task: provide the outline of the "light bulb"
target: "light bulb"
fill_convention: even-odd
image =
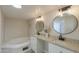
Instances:
[[[63,16],[63,13],[60,9],[59,14],[59,16]]]

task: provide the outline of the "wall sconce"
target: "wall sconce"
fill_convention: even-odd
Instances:
[[[43,16],[38,16],[37,18],[36,16],[36,21],[44,21],[44,20]]]

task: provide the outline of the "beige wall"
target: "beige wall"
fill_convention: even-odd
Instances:
[[[35,19],[33,20],[29,20],[29,26],[30,24],[29,29],[29,36],[32,37],[35,33]]]
[[[24,37],[28,37],[29,33],[28,35],[29,31],[28,32],[29,28],[28,30],[29,26],[29,25],[28,21],[24,20],[16,19],[5,19],[5,41],[6,41],[17,38]]]
[[[2,30],[1,25],[2,18],[1,15],[1,9],[0,11],[0,45],[1,47],[1,37],[2,33],[1,35],[1,28]],[[0,47],[0,52],[1,52],[1,48]]]
[[[1,51],[1,46],[2,42],[4,39],[4,22],[3,15],[1,11],[1,8],[0,10],[0,53]]]

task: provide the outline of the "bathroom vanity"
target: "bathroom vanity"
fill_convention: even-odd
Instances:
[[[79,41],[74,40],[72,39],[66,38],[66,40],[64,41],[58,40],[58,37],[53,36],[47,37],[40,35],[36,35],[35,34],[34,39],[30,39],[33,41],[31,43],[33,51],[37,52],[38,53],[44,53],[42,52],[46,53],[44,52],[49,53],[73,53],[77,52],[78,54],[79,50],[79,46],[78,48],[79,44]]]

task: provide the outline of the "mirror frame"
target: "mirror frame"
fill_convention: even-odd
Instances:
[[[74,17],[77,19],[74,20],[76,20],[76,24],[75,28],[71,31],[67,33],[61,33],[55,30],[54,26],[54,22],[56,19],[56,17],[62,17],[59,15],[60,16],[55,16],[52,22],[52,29],[56,32],[63,35],[69,34],[73,32],[77,29],[78,25],[78,19],[76,17],[77,16],[75,16],[71,14],[68,14]],[[65,13],[67,14],[69,13]]]

